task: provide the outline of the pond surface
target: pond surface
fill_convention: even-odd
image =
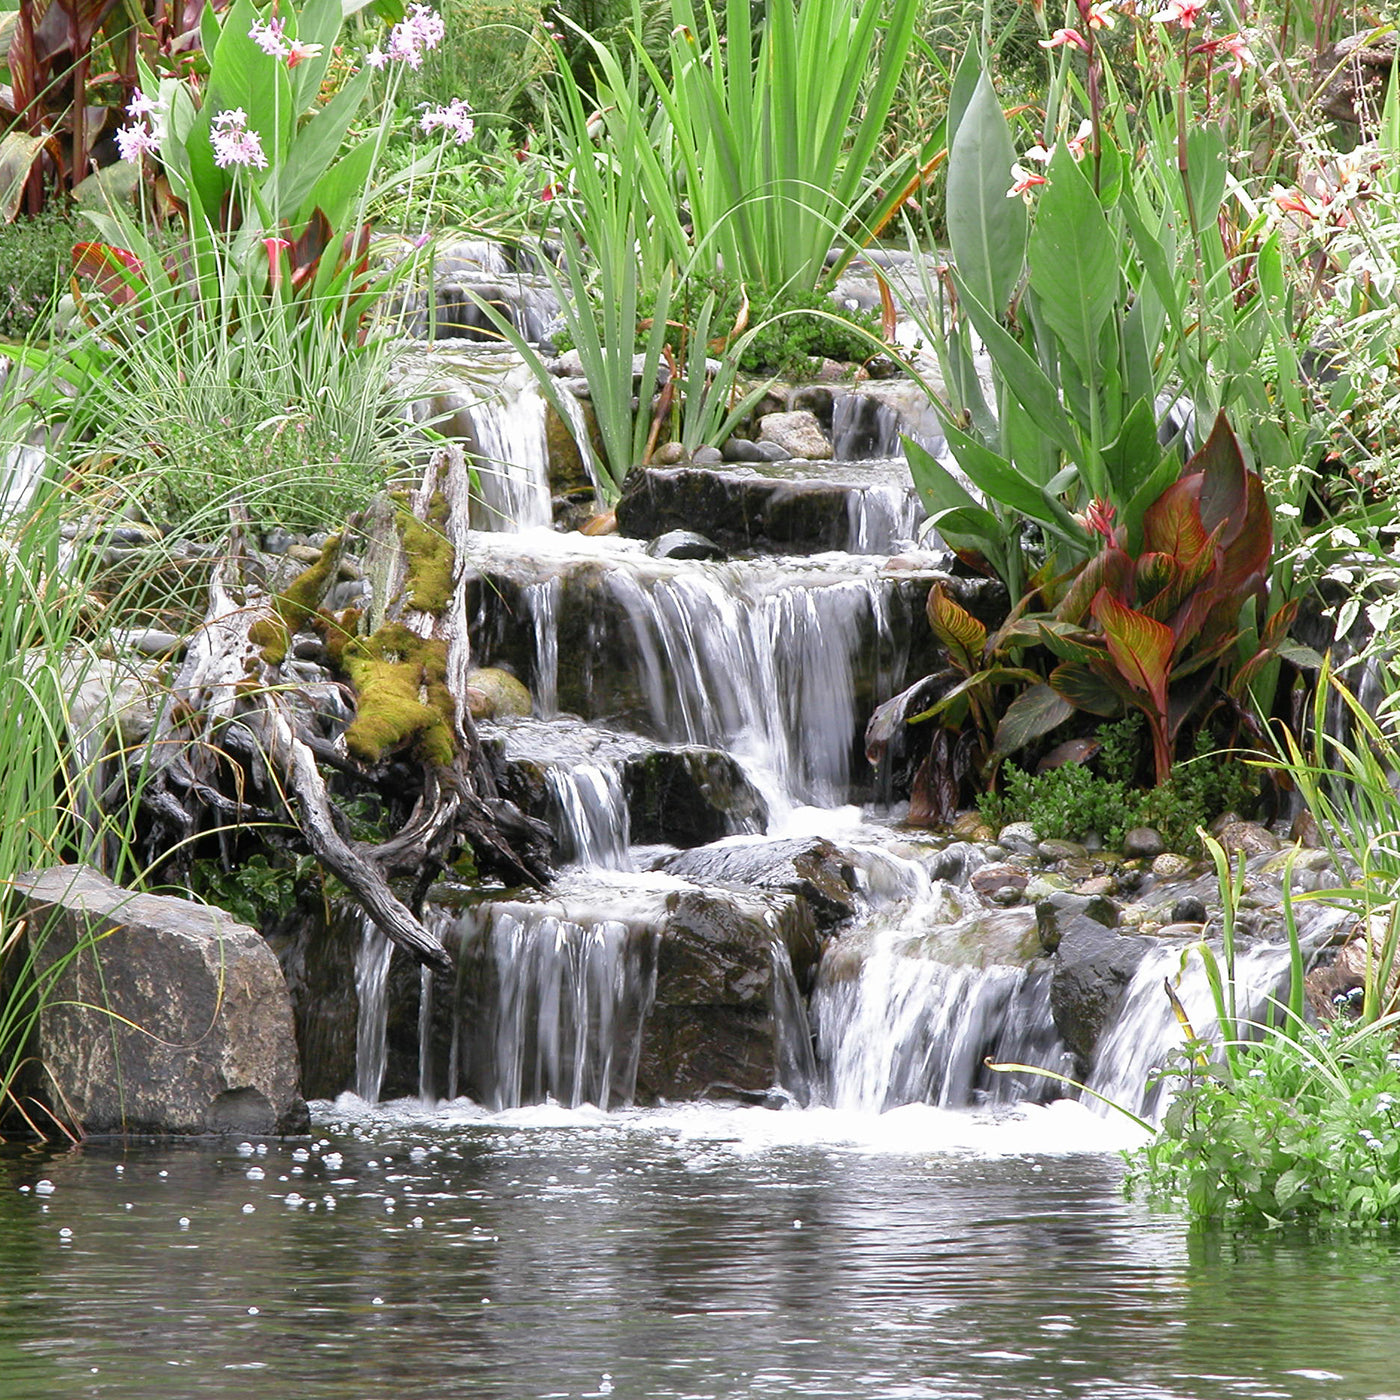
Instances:
[[[1400,1241],[1367,1237],[1337,1242],[1192,1234],[1178,1218],[1123,1200],[1112,1125],[1071,1103],[1027,1110],[995,1121],[918,1106],[875,1117],[699,1107],[603,1114],[543,1107],[490,1116],[471,1106],[366,1105],[349,1099],[320,1109],[312,1140],[261,1143],[91,1144],[63,1155],[0,1152],[0,1398],[260,1396],[378,1400],[382,1397],[850,1397],[1067,1397],[1204,1400],[1220,1397],[1379,1397],[1400,1394]]]

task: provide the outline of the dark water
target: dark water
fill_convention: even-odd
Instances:
[[[974,1130],[966,1118],[920,1108],[863,1127],[834,1115],[693,1109],[613,1116],[532,1109],[487,1119],[478,1112],[352,1114],[328,1109],[312,1142],[267,1144],[90,1145],[63,1155],[0,1152],[0,1398],[213,1397],[712,1397],[1373,1397],[1400,1393],[1400,1243],[1364,1238],[1336,1242],[1192,1235],[1179,1220],[1122,1200],[1118,1160],[1108,1151],[1063,1152],[1100,1132],[1081,1111]]]

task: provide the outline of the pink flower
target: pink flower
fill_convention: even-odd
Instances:
[[[1098,497],[1091,500],[1083,516],[1084,523],[1089,530],[1100,535],[1107,540],[1112,540],[1113,524],[1116,514],[1116,508],[1113,504]]]
[[[1190,30],[1205,7],[1205,0],[1167,0],[1165,8],[1151,16],[1151,21],[1163,23],[1175,23],[1183,30]]]
[[[412,4],[407,17],[391,28],[385,58],[402,62],[415,70],[421,68],[423,52],[437,47],[445,35],[445,26],[439,14],[424,4]]]
[[[1035,187],[1048,184],[1047,178],[1038,172],[1028,171],[1018,163],[1013,163],[1011,170],[1014,184],[1007,192],[1008,199],[1020,195],[1028,205],[1031,201],[1030,191]]]
[[[1324,211],[1311,205],[1301,190],[1288,190],[1277,184],[1272,187],[1271,197],[1275,205],[1281,212],[1298,214],[1314,222],[1320,219]]]
[[[365,57],[366,64],[372,69],[379,70],[385,67],[389,61],[389,55],[377,46],[367,53]]]
[[[457,98],[449,106],[427,109],[420,120],[421,129],[427,134],[441,127],[455,134],[460,145],[470,141],[474,132],[474,123],[470,115],[470,109],[464,100]]]
[[[127,114],[136,120],[156,114],[158,110],[158,104],[143,92],[138,90],[133,95],[131,100],[126,109]]]
[[[1087,53],[1091,51],[1089,43],[1078,30],[1071,28],[1062,28],[1055,30],[1050,39],[1038,41],[1039,46],[1049,49],[1071,44]]]
[[[264,53],[276,58],[286,58],[290,51],[284,37],[285,21],[277,18],[266,21],[255,20],[248,32],[250,37]]]
[[[120,158],[124,161],[138,164],[144,154],[158,154],[159,142],[153,131],[143,121],[118,129],[115,138]]]
[[[1092,29],[1113,28],[1115,21],[1113,0],[1100,0],[1102,1],[1088,6],[1086,11],[1081,4],[1081,13],[1086,19],[1088,27]]]
[[[318,56],[323,50],[323,45],[315,43],[305,43],[299,40],[293,40],[286,56],[288,69],[296,67],[299,63]]]
[[[281,270],[281,252],[292,246],[291,240],[282,237],[270,236],[262,239],[268,257],[270,284],[273,290],[277,289],[282,281]]]
[[[1236,32],[1203,43],[1195,47],[1191,52],[1216,55],[1222,52],[1229,54],[1231,59],[1229,71],[1232,77],[1239,78],[1242,74],[1245,67],[1254,64],[1256,60],[1249,46],[1247,34]]]
[[[269,164],[257,131],[246,129],[247,115],[241,108],[217,113],[212,122],[211,139],[216,167],[224,168],[235,166],[251,166],[265,170]]]
[[[1088,145],[1093,135],[1093,125],[1089,119],[1084,119],[1081,123],[1075,136],[1067,141],[1067,146],[1076,161],[1082,160],[1087,152]]]

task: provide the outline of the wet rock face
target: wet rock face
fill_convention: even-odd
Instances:
[[[809,905],[818,928],[829,929],[855,912],[855,874],[852,862],[837,846],[821,838],[761,842],[701,848],[663,859],[657,869],[700,882],[742,886],[792,894]]]
[[[674,530],[699,530],[724,549],[788,553],[839,551],[864,552],[860,539],[861,498],[869,491],[884,490],[902,498],[908,489],[907,473],[883,472],[870,464],[821,466],[778,463],[759,469],[752,467],[636,467],[629,474],[616,510],[620,532],[631,537],[651,539]]]
[[[89,867],[54,867],[16,880],[17,897],[29,921],[37,965],[41,971],[65,963],[41,1018],[35,1051],[52,1077],[57,1100],[86,1132],[299,1134],[309,1128],[307,1109],[298,1087],[299,1065],[287,988],[275,956],[260,935],[219,910],[176,898],[130,893]]]
[[[794,897],[765,902],[716,890],[682,890],[670,898],[658,941],[655,1003],[643,1029],[636,1087],[637,1101],[650,1104],[661,1099],[760,1097],[780,1081],[780,1050],[774,1016],[774,942],[785,945],[795,967],[808,971],[817,957],[815,924],[810,907]]]
[[[1086,1072],[1100,1036],[1115,1017],[1133,973],[1153,943],[1146,937],[1121,935],[1086,914],[1074,914],[1058,921],[1058,937],[1050,995],[1052,1013],[1058,1034],[1080,1060],[1082,1070]]]

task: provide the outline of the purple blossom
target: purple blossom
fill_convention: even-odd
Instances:
[[[258,131],[246,129],[247,115],[241,108],[217,113],[212,122],[211,139],[216,167],[224,168],[235,166],[252,166],[266,170],[268,163]]]
[[[367,53],[365,57],[366,64],[373,69],[378,70],[386,66],[389,60],[389,55],[377,45]]]
[[[411,4],[408,16],[390,30],[386,54],[382,58],[403,62],[415,70],[421,67],[423,52],[437,47],[445,35],[445,25],[439,14],[425,4]],[[384,61],[374,62],[374,57],[380,53],[377,49],[367,59],[374,67],[382,67]]]
[[[158,104],[151,98],[138,89],[133,95],[131,100],[126,109],[127,114],[136,120],[154,115],[158,110]]]
[[[118,129],[115,138],[120,157],[125,162],[138,163],[144,154],[158,154],[159,142],[152,129],[143,122],[138,122]]]
[[[419,124],[426,134],[441,128],[455,134],[459,144],[465,144],[471,140],[474,132],[474,124],[468,104],[462,99],[456,98],[448,106],[426,109]]]
[[[291,52],[284,38],[285,20],[274,18],[265,22],[260,20],[254,21],[249,31],[249,37],[268,55],[277,58],[285,58]]]

